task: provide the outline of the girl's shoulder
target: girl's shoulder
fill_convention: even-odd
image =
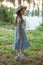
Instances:
[[[18,21],[19,20],[21,20],[23,19],[19,16],[17,16]]]
[[[17,20],[21,20],[22,19],[18,16],[17,15]]]
[[[16,21],[17,19],[17,22],[21,23],[22,20],[20,16],[17,16]]]

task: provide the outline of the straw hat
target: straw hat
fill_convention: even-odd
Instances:
[[[16,10],[16,15],[21,9],[25,9],[25,11],[27,7],[25,6],[21,6],[23,5],[19,6]]]

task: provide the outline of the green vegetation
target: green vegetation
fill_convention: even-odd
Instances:
[[[31,45],[30,47],[26,49],[23,53],[25,54],[26,58],[27,59],[21,60],[16,62],[14,59],[16,54],[16,52],[17,51],[13,50],[13,46],[15,42],[15,25],[13,23],[13,19],[16,18],[12,15],[15,13],[15,9],[9,8],[2,6],[0,6],[0,65],[43,65],[43,24],[37,29],[33,31],[31,30],[32,31],[28,30],[30,31],[26,31],[27,38],[29,41]],[[28,10],[25,14],[25,15],[29,15],[29,12]],[[30,13],[33,17],[34,16],[34,12],[31,13],[30,11]],[[35,15],[39,15],[36,11],[35,14]],[[0,0],[0,1],[4,1],[2,0]],[[30,0],[27,1],[30,2]],[[42,19],[43,19],[43,18],[42,17]]]
[[[7,22],[0,20],[0,28],[12,29],[14,30],[15,27],[12,20],[12,22]]]
[[[3,0],[0,0],[1,3]]]
[[[25,56],[26,54],[26,59],[25,60],[21,60],[17,62],[14,60],[15,54],[16,56],[16,52],[17,51],[13,50],[13,45],[15,41],[15,32],[14,27],[15,27],[12,23],[8,22],[9,23],[3,22],[0,20],[0,65],[33,65],[31,64],[35,65],[33,64],[38,65],[43,65],[43,26],[41,26],[37,29],[33,31],[30,31],[30,30],[26,32],[27,38],[29,41],[31,45],[31,46],[24,51]],[[24,64],[21,64],[22,63]]]
[[[15,12],[15,9],[10,8],[2,6],[0,6],[0,19],[6,22],[12,22],[14,18],[14,16],[13,16]]]

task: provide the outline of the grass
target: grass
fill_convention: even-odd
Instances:
[[[6,22],[2,20],[0,20],[0,27],[8,29],[13,29],[13,31],[15,27],[13,23],[14,22]]]
[[[8,22],[7,25],[4,21],[3,24],[1,21],[0,24],[1,22],[0,27],[0,65],[43,65],[43,26],[41,26],[37,29],[33,31],[30,31],[30,30],[26,32],[27,38],[29,41],[31,45],[31,46],[24,51],[25,56],[26,54],[26,59],[24,60],[16,61],[18,62],[14,61],[15,54],[16,56],[16,52],[17,51],[13,50],[13,44],[15,41],[15,33],[14,26],[12,23],[11,26]],[[5,24],[5,25],[4,26],[4,24]],[[2,30],[2,28],[3,28],[3,29]]]

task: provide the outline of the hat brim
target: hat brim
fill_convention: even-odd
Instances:
[[[23,7],[16,11],[16,15],[20,10],[25,9],[26,11],[27,8],[28,7],[24,6]],[[18,8],[19,8],[19,7],[18,6]]]

